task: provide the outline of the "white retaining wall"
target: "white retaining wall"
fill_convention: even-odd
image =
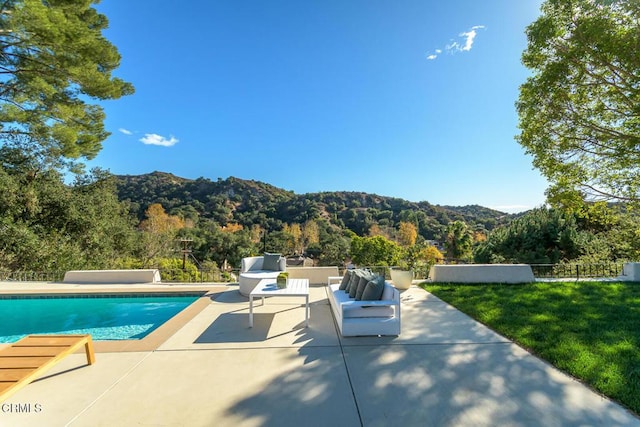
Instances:
[[[138,270],[84,270],[70,271],[66,272],[63,281],[65,283],[94,284],[130,284],[153,283],[161,283],[160,273],[158,269],[140,269]]]
[[[530,283],[536,281],[530,266],[526,264],[469,264],[467,265],[435,265],[431,267],[429,278],[433,282],[468,283]]]
[[[338,276],[339,274],[337,266],[325,266],[321,267],[287,267],[286,271],[289,273],[289,278],[305,278],[309,279],[309,285],[320,284],[327,284],[328,278],[330,276]]]
[[[631,262],[629,263],[624,263],[623,268],[622,275],[616,278],[622,281],[640,281],[640,263],[635,263]]]

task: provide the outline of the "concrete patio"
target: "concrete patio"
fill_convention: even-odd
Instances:
[[[398,337],[372,337],[342,338],[337,334],[324,286],[312,286],[310,328],[304,328],[304,312],[299,300],[272,298],[255,309],[255,328],[248,328],[248,300],[237,293],[237,286],[209,287],[211,291],[201,310],[153,350],[141,351],[113,351],[97,342],[96,364],[88,367],[84,354],[72,354],[46,374],[1,404],[0,419],[1,426],[105,426],[124,425],[191,426],[489,426],[501,425],[524,426],[640,426],[638,418],[426,292],[415,286],[402,293],[402,334]]]

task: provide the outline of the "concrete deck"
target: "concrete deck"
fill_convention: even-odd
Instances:
[[[505,425],[522,426],[640,426],[640,419],[428,293],[414,286],[402,294],[402,334],[398,337],[341,338],[336,331],[324,287],[312,287],[310,328],[304,328],[304,309],[295,298],[268,298],[265,306],[256,306],[254,328],[248,328],[248,299],[239,295],[236,286],[215,288],[200,309],[152,350],[101,351],[97,341],[95,365],[87,366],[84,354],[74,354],[0,405],[0,426],[99,426],[132,425],[177,426],[485,426]],[[37,291],[38,286],[0,283],[0,291],[23,290]],[[83,288],[72,287],[66,291],[78,291]]]

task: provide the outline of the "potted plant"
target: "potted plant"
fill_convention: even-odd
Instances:
[[[414,273],[413,269],[409,266],[407,262],[400,262],[398,266],[390,267],[390,275],[393,286],[400,290],[404,290],[408,289],[411,285],[414,277]]]
[[[282,272],[278,274],[276,281],[277,287],[280,289],[286,288],[287,284],[288,276],[288,272]]]
[[[414,266],[419,256],[421,249],[418,245],[414,245],[407,248],[401,258],[397,266],[390,268],[390,272],[391,280],[394,286],[395,287],[400,290],[404,290],[409,289],[414,278]]]

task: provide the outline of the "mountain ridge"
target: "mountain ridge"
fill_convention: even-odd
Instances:
[[[434,205],[426,201],[414,202],[400,198],[356,191],[327,191],[299,194],[260,181],[231,177],[214,181],[202,177],[195,179],[183,178],[167,172],[155,171],[147,174],[137,175],[115,175],[119,199],[129,201],[132,212],[142,219],[146,208],[153,203],[161,203],[167,212],[193,218],[208,218],[222,225],[233,222],[246,226],[257,224],[272,230],[282,229],[283,224],[302,223],[311,219],[324,219],[342,228],[347,228],[359,235],[366,235],[372,225],[390,229],[395,228],[400,221],[414,222],[418,227],[418,233],[427,239],[441,238],[447,223],[460,219],[475,229],[490,230],[508,221],[513,215],[477,205],[451,206]]]

